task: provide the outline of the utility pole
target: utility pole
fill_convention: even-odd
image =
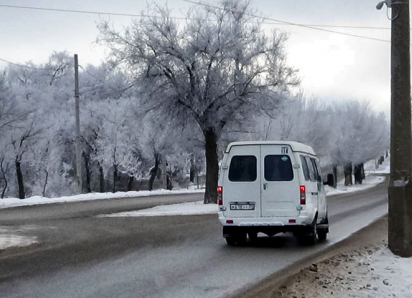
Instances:
[[[388,190],[389,200],[388,238],[389,244],[389,249],[396,255],[403,257],[412,257],[412,183],[411,179],[412,165],[411,113],[410,54],[410,29],[409,0],[397,0],[393,1],[387,0],[380,3],[377,8],[382,7],[383,3],[392,8],[391,55],[391,148],[390,166],[391,168],[390,178],[390,182]]]
[[[76,149],[76,168],[78,184],[78,192],[81,193],[83,192],[82,183],[82,179],[81,156],[80,133],[80,119],[79,96],[79,88],[78,65],[78,56],[76,53],[74,56],[75,78],[75,104],[76,126],[76,145],[75,143]]]

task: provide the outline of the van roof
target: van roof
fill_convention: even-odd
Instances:
[[[244,141],[240,142],[233,142],[229,144],[225,152],[229,153],[232,147],[235,146],[257,145],[287,145],[291,147],[293,152],[302,152],[310,154],[315,155],[313,148],[307,145],[298,142],[290,141]]]

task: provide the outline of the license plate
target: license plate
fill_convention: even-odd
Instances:
[[[255,204],[231,204],[230,206],[230,210],[254,210],[255,208]]]

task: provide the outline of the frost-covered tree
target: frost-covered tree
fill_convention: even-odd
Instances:
[[[125,74],[117,69],[113,69],[108,63],[103,63],[98,66],[88,65],[80,70],[85,70],[80,73],[80,80],[81,84],[80,89],[81,96],[88,101],[99,101],[107,99],[119,99],[123,97],[126,98],[130,96],[135,83],[129,81],[129,80]]]
[[[286,35],[277,31],[267,34],[262,27],[262,20],[252,15],[248,1],[227,0],[222,2],[222,8],[207,7],[192,9],[187,14],[188,18],[184,25],[170,18],[170,10],[157,6],[146,14],[152,16],[135,21],[123,32],[118,32],[106,22],[101,23],[99,41],[109,47],[111,60],[119,64],[140,82],[140,91],[146,105],[154,109],[162,109],[170,118],[182,120],[191,117],[199,127],[203,134],[205,144],[206,166],[206,188],[204,203],[217,202],[218,156],[218,141],[225,125],[233,119],[238,112],[246,106],[257,106],[271,111],[278,103],[281,93],[298,83],[294,70],[286,65],[286,55],[284,50]]]
[[[9,85],[8,78],[5,71],[0,76],[0,138],[3,132],[12,126],[14,122],[18,121],[20,119],[24,118],[24,115],[19,115],[17,107],[17,103],[11,90]]]
[[[384,152],[388,148],[389,140],[388,125],[383,113],[377,114],[370,108],[370,103],[366,101],[362,102],[354,100],[350,100],[338,103],[334,103],[329,112],[332,116],[332,120],[331,127],[333,127],[334,137],[334,142],[331,152],[331,158],[335,164],[343,164],[345,168],[345,185],[352,185],[352,176],[353,164],[359,164],[376,157]]]
[[[240,119],[227,127],[226,134],[227,139],[226,143],[237,140],[261,140],[266,141],[274,140],[295,141],[310,145],[322,159],[329,158],[329,149],[331,140],[330,127],[330,117],[326,111],[327,104],[317,99],[306,99],[301,93],[293,97],[288,97],[277,110],[270,115],[263,113],[250,113],[251,117],[244,119]]]

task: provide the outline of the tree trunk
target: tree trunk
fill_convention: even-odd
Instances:
[[[366,176],[365,175],[364,167],[364,163],[361,163],[361,176],[362,180],[365,180]]]
[[[171,180],[171,175],[169,176],[170,175],[166,173],[166,182],[167,188],[165,189],[170,190],[174,189],[173,188],[172,179]]]
[[[0,164],[1,174],[2,172],[2,178],[4,182],[4,186],[1,195],[1,199],[3,199],[8,186],[8,182],[7,180],[6,173],[8,170],[8,164],[5,170],[3,166],[4,159],[1,159]]]
[[[153,190],[153,184],[157,173],[159,168],[159,158],[158,154],[155,154],[155,165],[150,171],[150,175],[149,184],[148,189],[149,187],[149,191]]]
[[[204,199],[205,204],[213,203],[217,203],[217,197],[218,175],[218,163],[217,144],[218,138],[215,132],[211,129],[207,129],[203,131],[205,138],[205,144],[206,166],[206,187]]]
[[[90,158],[84,151],[82,154],[84,160],[86,173],[86,189],[87,193],[90,193],[91,191],[91,185],[90,180],[91,182],[90,171]]]
[[[354,170],[355,184],[362,184],[363,177],[362,172],[362,170],[363,164],[357,164],[356,166],[355,164]]]
[[[190,178],[190,182],[193,183],[194,183],[196,175],[196,166],[193,158],[191,158],[190,173],[189,172]]]
[[[115,193],[116,191],[116,183],[118,179],[118,169],[117,165],[114,165],[113,178],[113,187],[112,192]]]
[[[24,199],[25,197],[25,192],[23,180],[23,175],[21,169],[21,164],[16,157],[15,166],[16,164],[16,172],[18,183],[18,187],[19,199]]]
[[[99,163],[99,179],[100,189],[100,193],[101,193],[105,192],[104,179],[104,173],[103,168]]]
[[[45,197],[46,189],[48,181],[48,176],[49,174],[47,170],[45,170],[46,175],[45,180],[45,182],[43,188],[42,196]]]
[[[4,177],[3,179],[5,184],[4,185],[1,196],[1,199],[3,199],[5,195],[5,192],[8,186],[8,183],[6,178]]]
[[[134,176],[129,176],[129,178],[127,186],[127,191],[131,191],[132,189],[133,182],[134,180]]]
[[[333,183],[333,187],[336,188],[337,186],[337,177],[338,173],[337,169],[337,165],[334,165],[333,168],[333,175],[334,177],[333,181],[334,179]]]
[[[352,163],[346,163],[344,166],[345,184],[345,186],[353,185],[352,176]]]

